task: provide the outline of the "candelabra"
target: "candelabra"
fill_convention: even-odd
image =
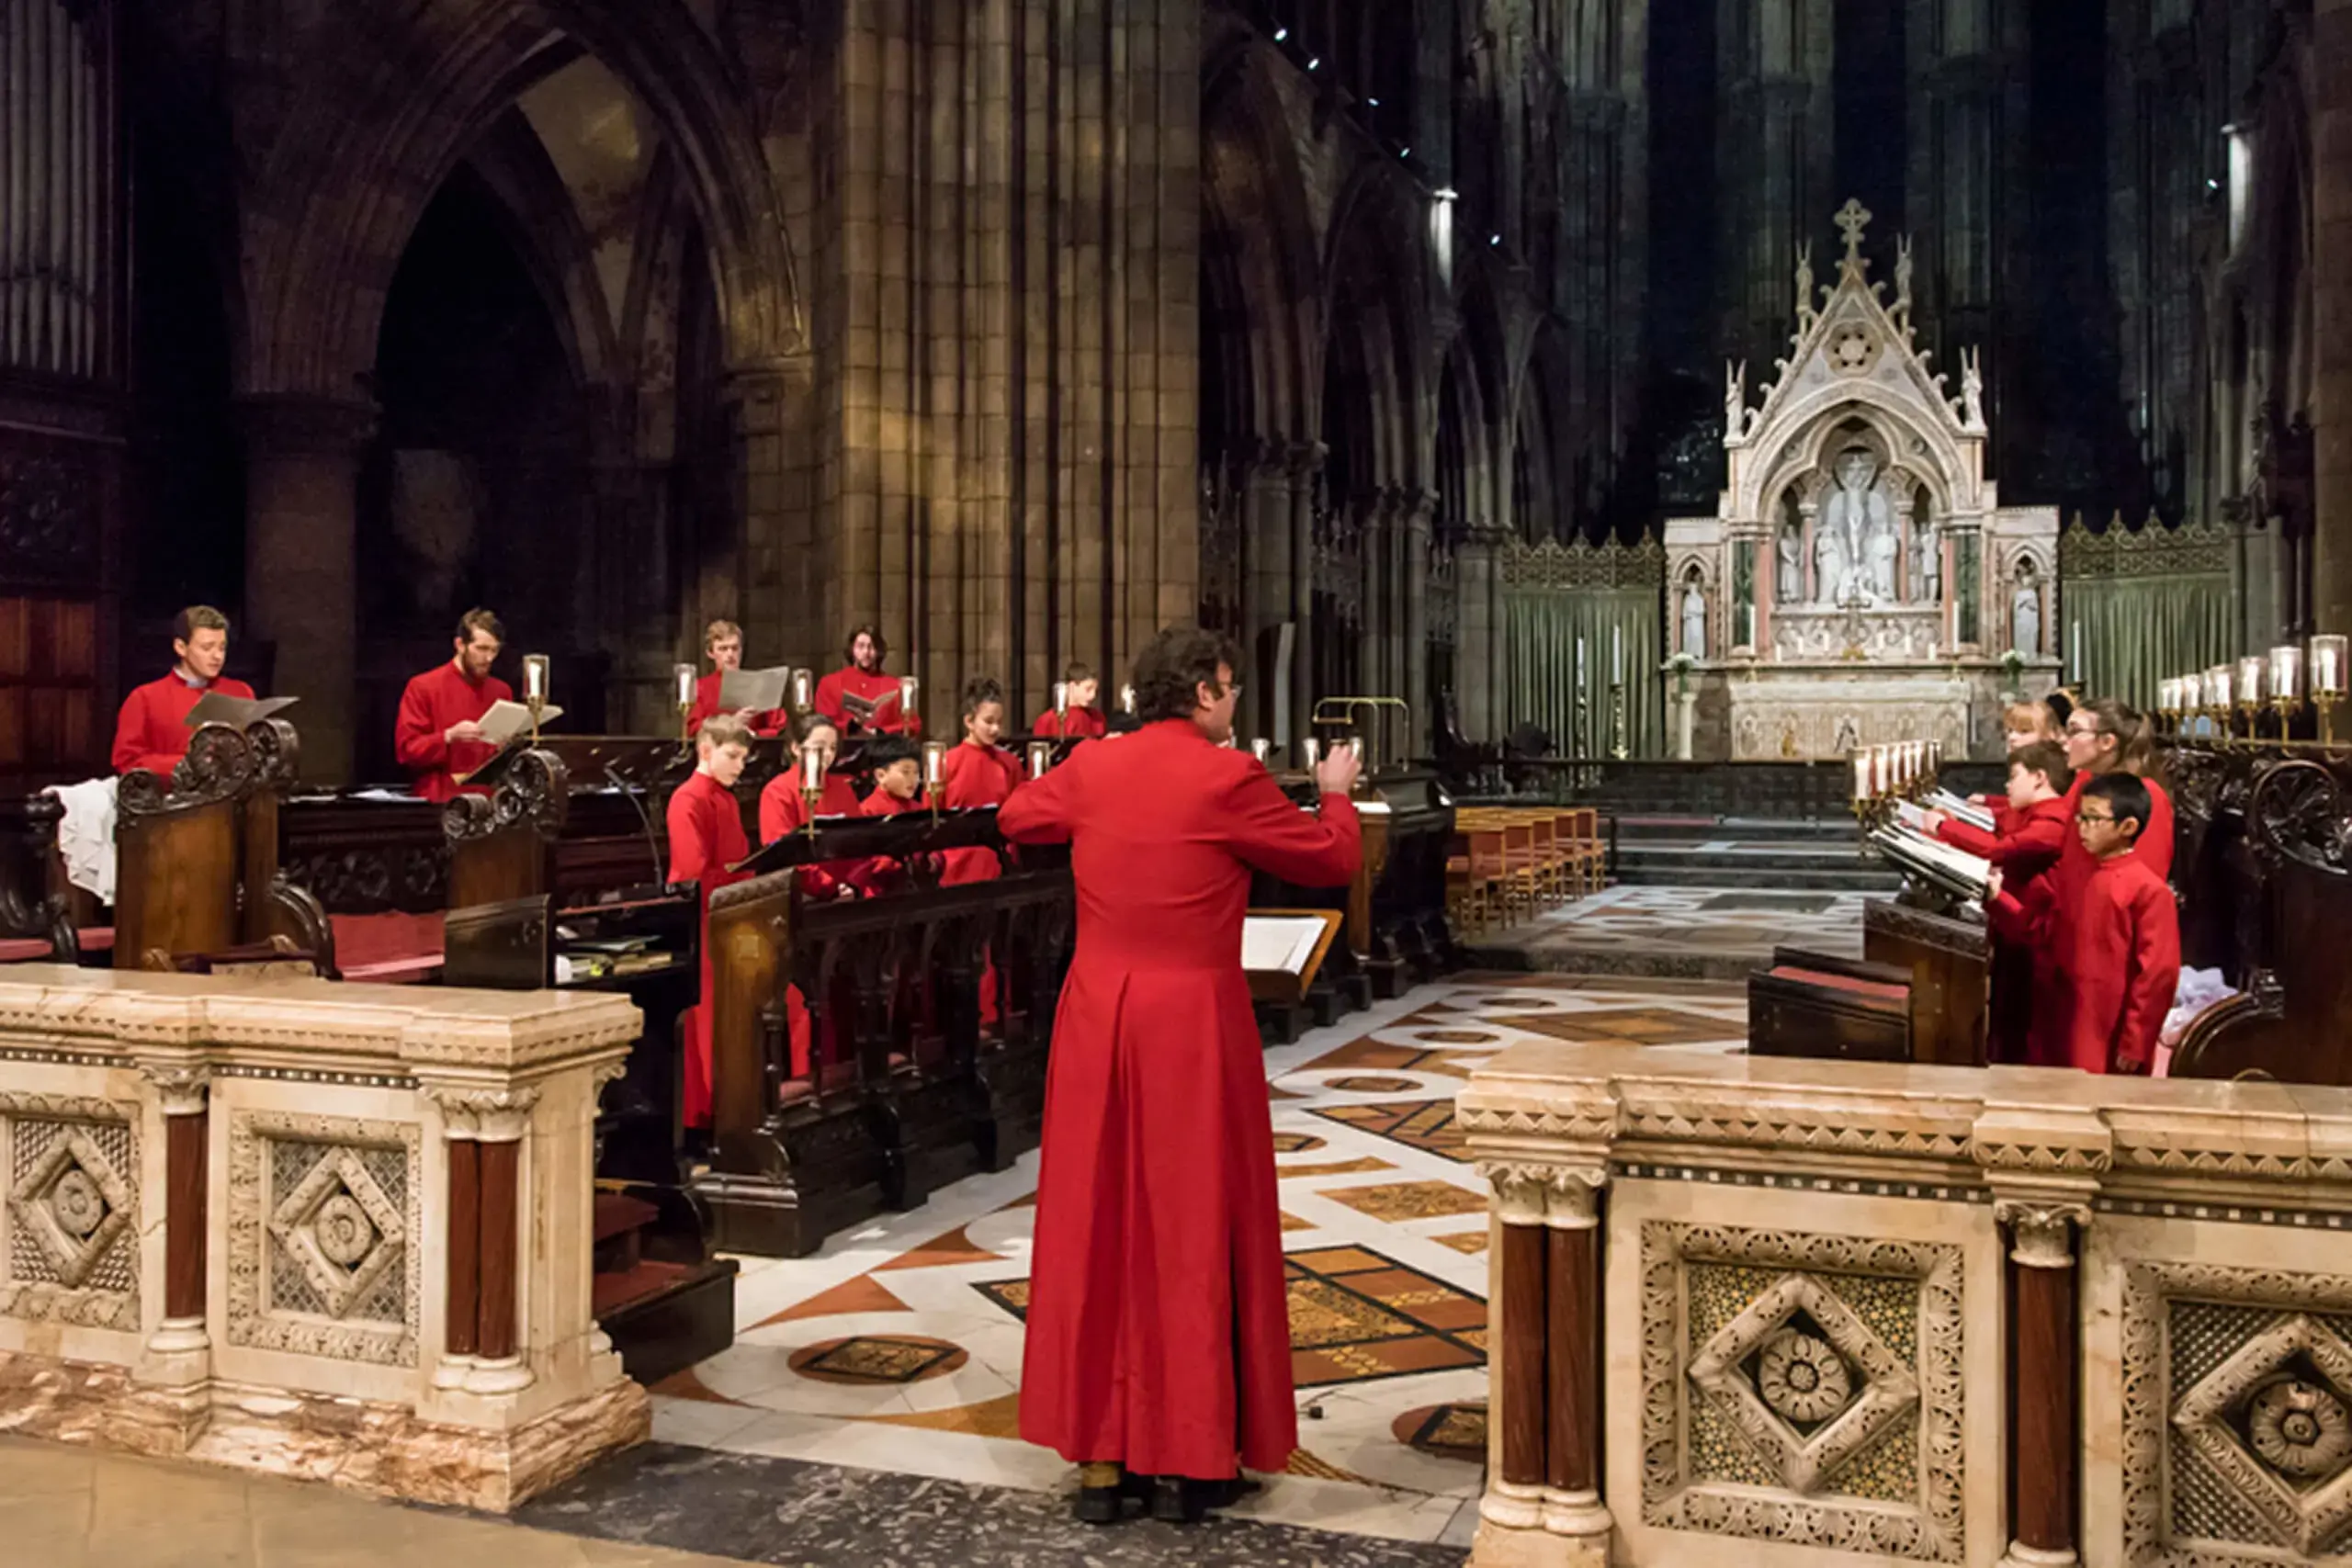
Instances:
[[[2281,645],[2270,649],[2268,656],[2268,687],[2270,705],[2277,717],[2278,739],[2283,746],[2291,739],[2293,716],[2301,705],[2301,649],[2291,645]]]
[[[2319,713],[2319,735],[2322,744],[2333,744],[2333,711],[2345,697],[2347,663],[2347,638],[2342,635],[2327,635],[2312,637],[2309,679],[2311,697]]]

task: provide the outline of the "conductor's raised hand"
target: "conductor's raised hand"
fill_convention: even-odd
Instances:
[[[1317,763],[1316,775],[1318,790],[1324,794],[1350,795],[1362,772],[1362,764],[1354,745],[1336,746]]]

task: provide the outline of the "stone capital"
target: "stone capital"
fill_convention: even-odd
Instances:
[[[540,1090],[536,1085],[485,1085],[436,1083],[423,1085],[423,1092],[443,1111],[445,1137],[450,1140],[492,1143],[519,1141],[527,1133],[531,1111],[539,1100]]]
[[[2087,1227],[2092,1213],[2088,1204],[2021,1199],[1997,1199],[1995,1207],[1996,1222],[2010,1228],[2013,1240],[2011,1258],[2022,1267],[2064,1270],[2074,1267],[2073,1233],[2075,1227]]]
[[[378,411],[370,400],[357,396],[346,399],[300,393],[252,394],[239,400],[237,411],[251,457],[305,455],[325,457],[354,457],[378,429]]]
[[[1605,1165],[1557,1164],[1532,1160],[1480,1160],[1475,1168],[1493,1188],[1493,1207],[1504,1224],[1560,1229],[1592,1229],[1599,1224],[1598,1193],[1609,1181]]]
[[[207,1110],[212,1070],[208,1063],[175,1060],[144,1060],[140,1063],[141,1075],[155,1087],[165,1117],[202,1115]]]

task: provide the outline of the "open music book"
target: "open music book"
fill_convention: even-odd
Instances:
[[[1254,1000],[1298,1003],[1310,987],[1341,924],[1342,917],[1339,911],[1303,909],[1276,909],[1249,911],[1243,926],[1242,963]]]
[[[502,747],[516,737],[529,734],[533,723],[530,709],[524,704],[503,699],[494,703],[479,721],[482,740]],[[564,711],[560,706],[547,705],[541,708],[539,722],[542,728],[560,717]]]
[[[718,694],[718,710],[729,714],[748,710],[762,715],[785,707],[793,671],[789,666],[757,670],[734,669],[723,672]]]
[[[1991,865],[1989,861],[1930,839],[1906,827],[1895,826],[1872,829],[1868,841],[1884,859],[1905,874],[1957,898],[1982,904],[1986,897]]]
[[[209,723],[220,723],[240,729],[268,717],[298,702],[299,697],[286,696],[260,699],[242,699],[215,691],[208,691],[189,712],[186,723],[191,728]]]
[[[1975,805],[1948,790],[1939,788],[1929,796],[1928,806],[1988,834],[1995,830],[1995,817],[1989,809]]]

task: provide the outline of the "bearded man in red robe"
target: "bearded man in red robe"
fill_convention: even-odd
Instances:
[[[900,680],[884,671],[888,649],[877,626],[868,624],[854,627],[845,648],[846,664],[820,680],[812,700],[813,708],[831,718],[843,735],[894,734],[919,739],[922,732],[920,712],[902,711]]]
[[[1060,997],[1050,1059],[1021,1404],[1021,1435],[1081,1465],[1078,1517],[1096,1524],[1116,1520],[1128,1480],[1150,1475],[1154,1517],[1186,1521],[1235,1495],[1238,1467],[1279,1472],[1297,1445],[1273,1152],[1262,1054],[1239,953],[1252,869],[1306,887],[1345,886],[1361,862],[1360,823],[1348,797],[1359,767],[1349,748],[1319,766],[1320,814],[1298,808],[1250,752],[1227,749],[1238,691],[1232,644],[1196,627],[1161,632],[1139,657],[1134,673],[1140,729],[1112,741],[1080,747],[1062,767],[1013,793],[999,810],[1001,830],[1011,840],[1071,843],[1078,907],[1076,953]]]

